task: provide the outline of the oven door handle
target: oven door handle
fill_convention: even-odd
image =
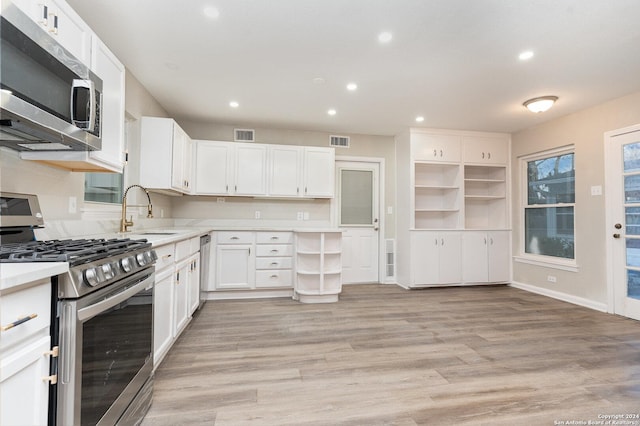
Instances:
[[[140,282],[131,287],[111,297],[77,311],[77,319],[83,322],[126,300],[143,289],[150,288],[153,286],[155,279],[155,273],[153,273]]]

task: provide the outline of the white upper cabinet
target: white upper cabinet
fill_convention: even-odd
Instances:
[[[304,170],[303,174],[304,178],[304,189],[303,193],[304,197],[317,198],[330,198],[334,197],[335,189],[335,151],[333,148],[311,147],[304,147]]]
[[[192,156],[191,149],[191,141],[187,134],[182,130],[174,120],[166,118],[150,117],[142,117],[141,124],[140,169],[140,184],[146,188],[170,194],[179,194],[190,193],[191,183],[191,160]]]
[[[414,161],[460,162],[461,157],[461,137],[457,135],[445,134],[437,134],[421,133],[417,131],[411,133],[411,152]]]
[[[40,26],[47,33],[79,60],[89,65],[91,53],[91,44],[92,32],[88,26],[67,3],[61,0],[15,0],[12,2],[16,5]]]
[[[294,146],[250,143],[226,142],[197,140],[196,145],[195,195],[220,195],[305,198],[330,198],[334,196],[334,186],[335,154],[332,148]]]
[[[462,158],[465,163],[492,164],[497,164],[506,165],[508,162],[509,148],[509,142],[507,137],[477,136],[463,136],[462,142],[463,148],[463,154]]]
[[[234,151],[231,143],[200,140],[194,140],[195,150],[195,193],[198,195],[229,195],[233,178]]]
[[[266,183],[267,155],[267,147],[261,144],[243,143],[237,143],[235,147],[235,173],[234,194],[240,196],[265,196],[267,187]]]
[[[298,146],[277,145],[273,145],[269,147],[269,187],[268,191],[269,195],[279,197],[298,197],[302,195],[301,187],[302,183],[303,155],[304,149]]]

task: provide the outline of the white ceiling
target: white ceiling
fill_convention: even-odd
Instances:
[[[393,135],[411,126],[511,132],[640,90],[640,0],[173,0],[67,0],[139,80],[174,118],[252,126],[388,135]],[[521,106],[526,99],[544,95],[557,95],[560,99],[550,112],[534,115]],[[214,6],[220,12],[217,20],[204,17],[204,6]],[[383,45],[376,39],[383,30],[394,34],[391,42]],[[527,62],[518,60],[519,53],[531,49],[536,55]],[[348,82],[356,82],[359,88],[353,93],[344,88]],[[239,109],[229,108],[232,99],[240,103]],[[426,117],[422,124],[414,122],[417,115]],[[338,111],[334,117],[326,113],[331,107]],[[325,84],[313,83],[320,76]]]

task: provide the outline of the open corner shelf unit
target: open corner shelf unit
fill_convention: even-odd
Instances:
[[[342,233],[338,231],[305,231],[296,233],[296,272],[295,295],[300,302],[307,303],[324,303],[337,302],[342,288],[342,278],[341,274],[342,266],[341,255]]]

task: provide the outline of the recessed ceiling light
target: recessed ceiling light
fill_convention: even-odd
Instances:
[[[424,121],[424,117],[423,116],[420,116],[416,117],[415,121],[418,122],[422,122]]]
[[[325,83],[325,79],[320,77],[317,77],[313,79],[313,83],[317,85],[321,85]]]
[[[383,32],[379,34],[378,39],[381,43],[387,43],[391,41],[393,37],[391,33],[389,32]]]
[[[239,103],[236,101],[231,101],[229,104],[229,106],[233,108],[237,108],[239,107]]]
[[[534,55],[534,52],[532,51],[525,51],[521,53],[520,52],[519,59],[523,61],[531,59]]]
[[[327,114],[331,116],[335,116],[337,113],[338,112],[334,109],[329,109],[327,112]]]
[[[213,19],[217,19],[218,18],[220,14],[219,10],[215,7],[211,6],[206,6],[203,10],[204,15],[209,18]]]
[[[348,91],[353,91],[357,90],[358,87],[356,83],[348,83],[346,87]]]

